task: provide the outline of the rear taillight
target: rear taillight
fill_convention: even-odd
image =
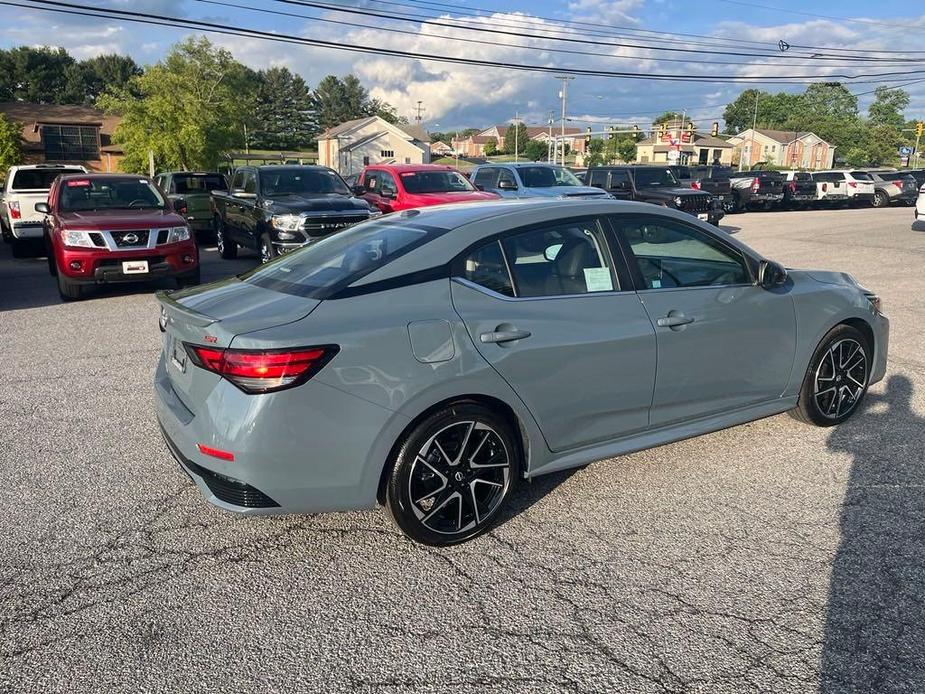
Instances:
[[[700,190],[701,186],[700,182],[696,181],[692,181],[691,186],[692,189]]]
[[[21,211],[19,202],[15,201],[11,201],[8,203],[10,218],[13,219],[21,219]]]
[[[822,192],[827,192],[827,183],[823,183],[822,186]]]
[[[219,374],[246,393],[264,393],[281,390],[304,383],[328,363],[338,351],[338,347],[332,345],[282,350],[257,351],[233,349],[220,349],[198,345],[184,344],[186,350],[194,364],[206,370]]]
[[[892,182],[897,188],[902,189],[903,187],[903,182],[901,181],[894,181]]]
[[[796,193],[797,186],[795,181],[791,181],[789,184],[789,187],[792,193]]]
[[[848,184],[849,187],[853,188],[857,188],[858,185],[856,181],[849,181]]]
[[[753,192],[757,192],[760,188],[760,179],[757,177],[753,179],[751,186]]]

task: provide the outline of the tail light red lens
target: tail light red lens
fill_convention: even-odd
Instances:
[[[228,451],[208,446],[201,443],[196,443],[197,447],[200,452],[205,455],[217,458],[218,459],[229,462],[234,462],[235,458],[233,453]]]
[[[903,188],[903,184],[902,181],[893,181],[893,183],[897,188],[901,189]]]
[[[701,185],[699,181],[692,181],[691,186],[692,189],[700,190],[701,189]]]
[[[760,180],[758,177],[754,178],[752,184],[752,188],[753,192],[757,192],[760,188]]]
[[[789,184],[789,187],[792,193],[796,193],[797,186],[795,181],[791,181]]]
[[[185,344],[186,350],[194,364],[206,370],[219,374],[246,393],[265,393],[280,390],[298,385],[308,380],[333,358],[339,347],[331,345],[284,350],[273,350],[259,351],[231,349],[220,349],[196,345]]]
[[[855,181],[849,181],[848,184],[849,187],[853,188],[857,188],[858,186],[857,182]]]
[[[21,219],[21,211],[19,202],[15,201],[11,201],[8,206],[11,219]]]

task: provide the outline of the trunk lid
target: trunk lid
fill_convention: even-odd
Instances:
[[[174,292],[159,291],[156,295],[161,307],[161,324],[163,328],[162,350],[168,379],[176,394],[188,409],[194,413],[220,380],[219,376],[194,365],[185,350],[184,343],[199,345],[220,349],[230,347],[235,336],[296,321],[308,315],[321,303],[317,300],[274,291],[243,282],[234,277],[216,283]]]

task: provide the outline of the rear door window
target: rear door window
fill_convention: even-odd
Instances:
[[[498,169],[493,167],[488,167],[486,168],[482,168],[477,171],[474,178],[474,183],[484,189],[490,189],[497,188],[498,176]]]
[[[869,173],[861,171],[854,171],[850,174],[855,180],[868,182],[872,182],[873,180],[872,176]],[[842,173],[842,178],[844,175]]]
[[[605,170],[592,170],[588,172],[588,181],[589,185],[600,188],[605,188],[607,180],[608,172]]]
[[[501,247],[500,242],[496,240],[491,242],[472,252],[464,261],[463,277],[467,280],[494,292],[507,296],[514,296],[513,283]]]
[[[227,190],[227,185],[223,176],[219,175],[195,175],[173,175],[170,193],[183,194],[204,194],[209,193],[214,190]]]

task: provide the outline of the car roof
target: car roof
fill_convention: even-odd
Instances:
[[[224,175],[220,172],[216,171],[167,171],[157,174],[160,175],[191,175],[195,176],[214,175]]]
[[[382,169],[401,173],[408,172],[431,171],[446,171],[455,170],[453,166],[436,164],[371,164],[365,169]]]
[[[84,173],[78,172],[76,173],[63,174],[59,177],[63,180],[76,179],[141,179],[148,180],[151,178],[144,174],[118,173],[112,173],[92,172]]]

